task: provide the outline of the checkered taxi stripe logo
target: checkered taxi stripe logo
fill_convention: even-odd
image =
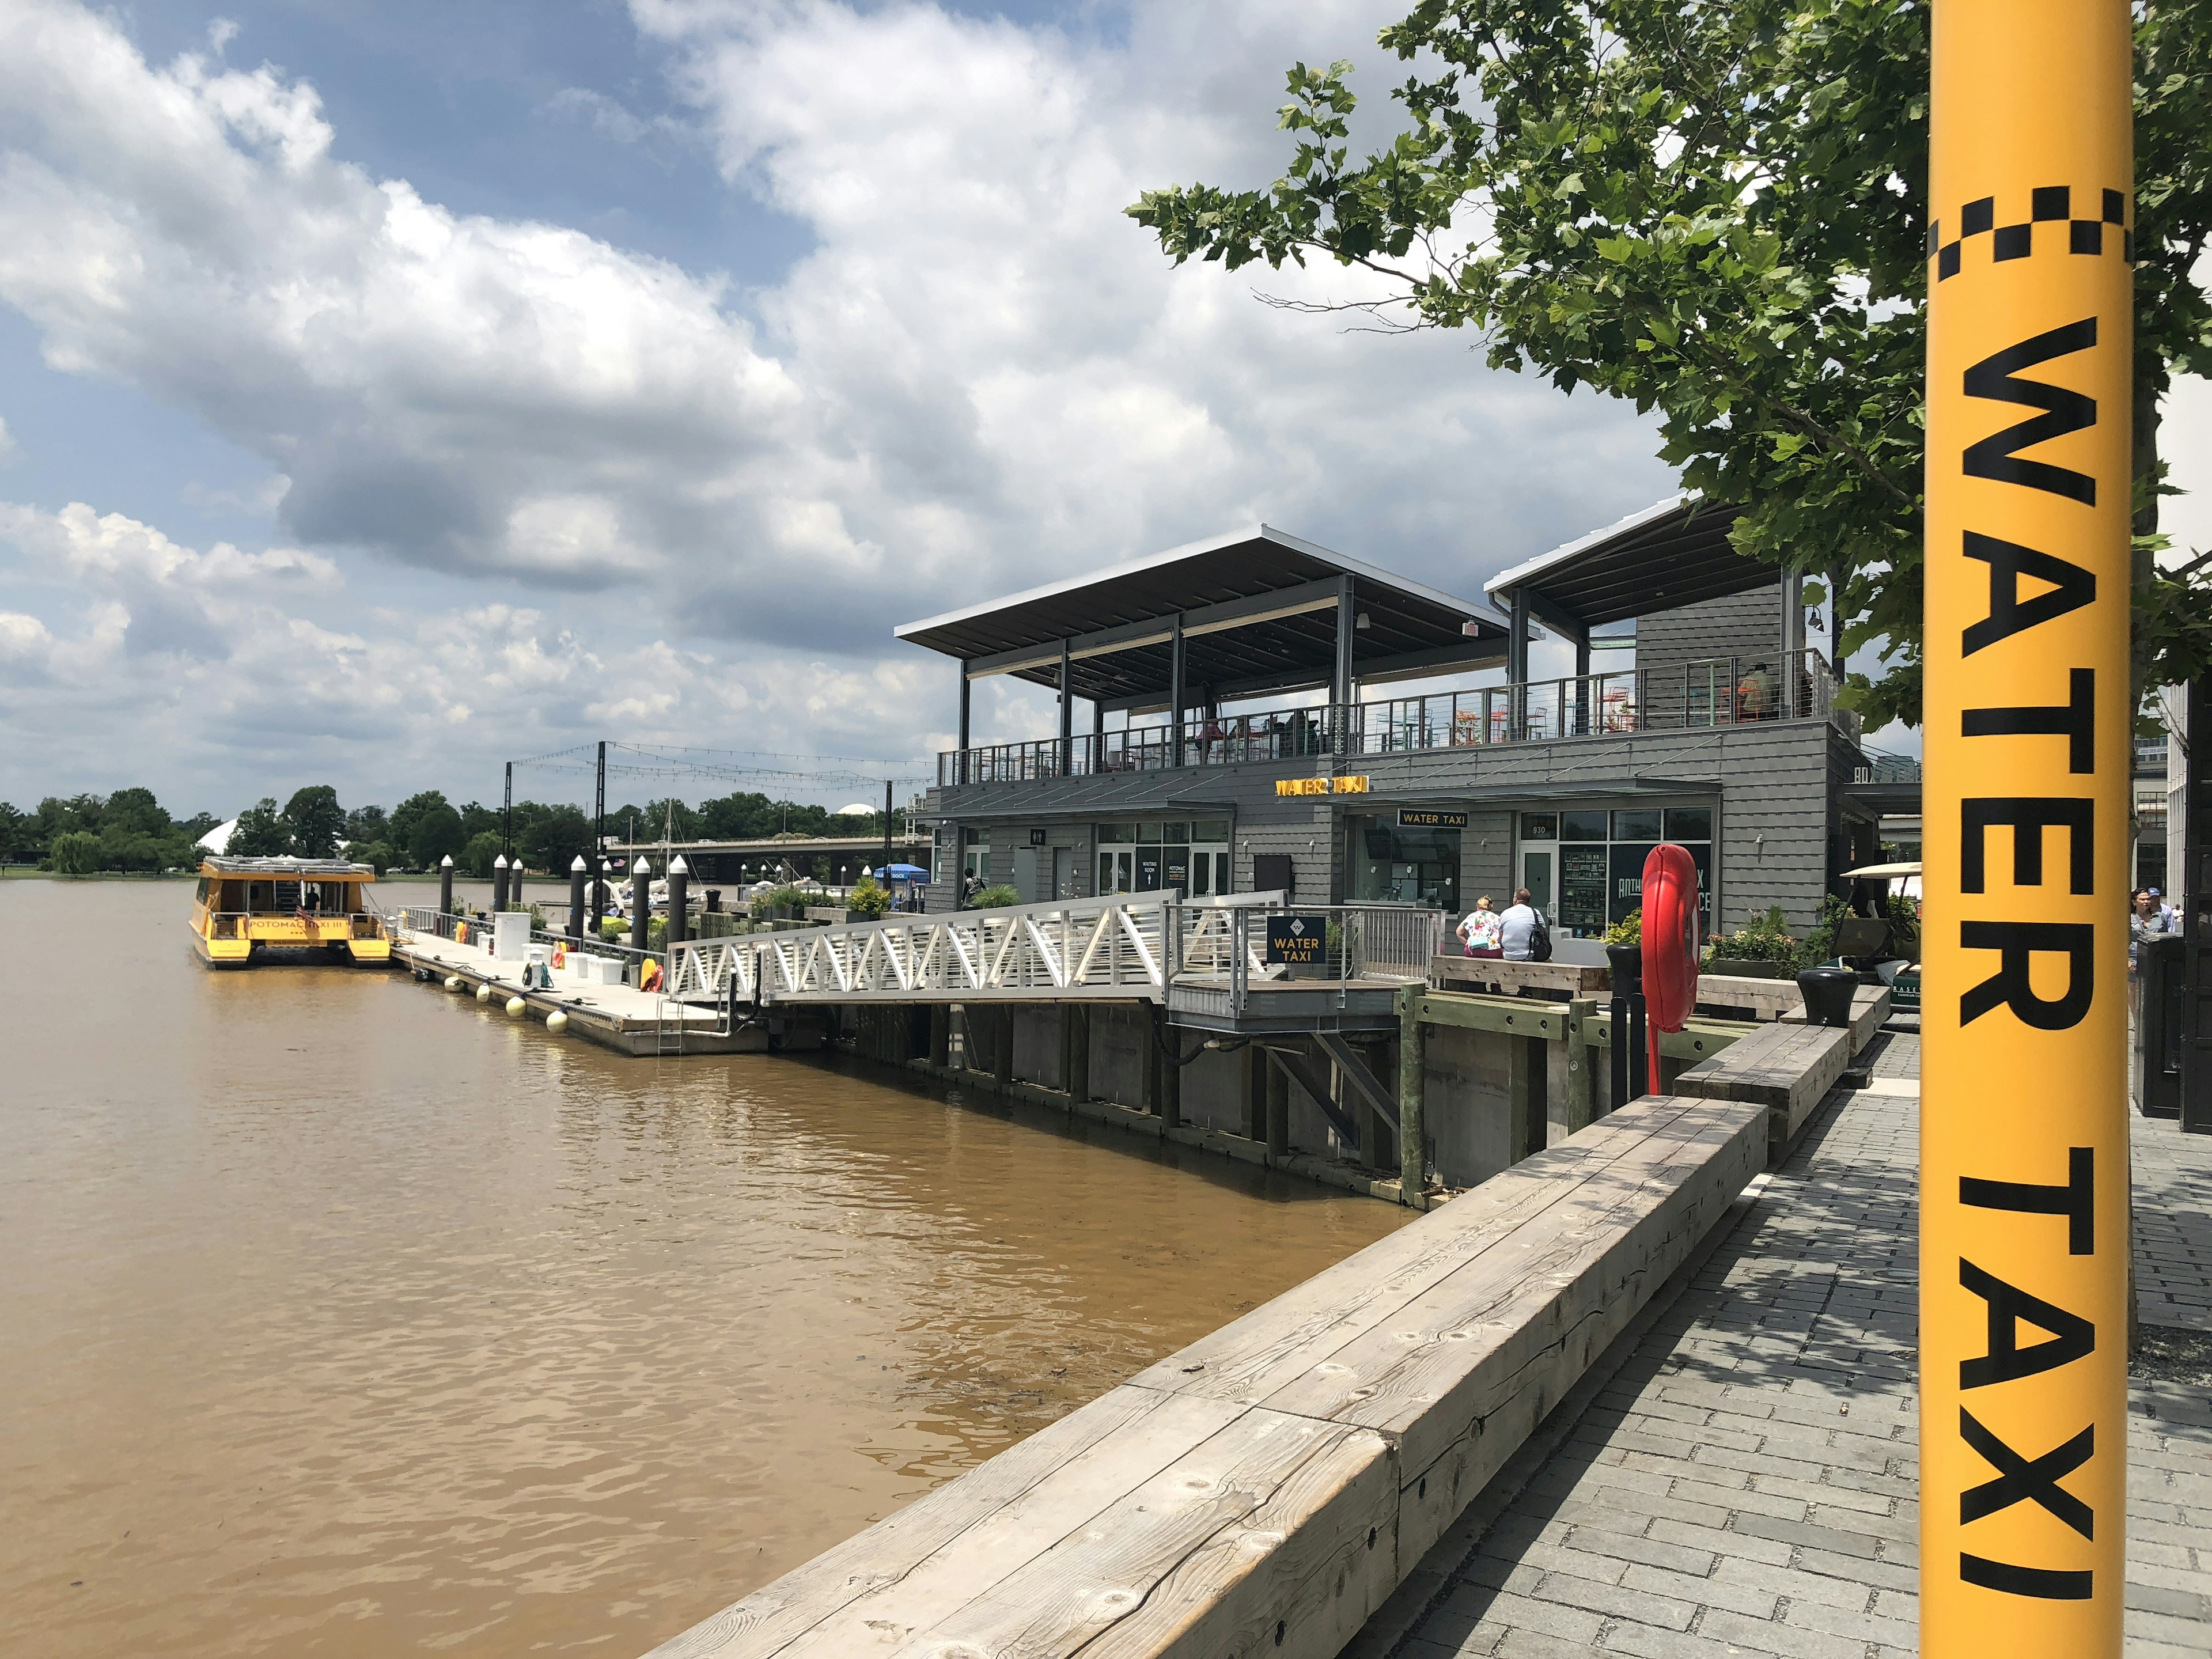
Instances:
[[[2127,197],[2122,191],[2103,190],[2100,217],[2075,217],[2071,187],[2059,185],[2034,188],[2027,222],[2001,225],[1996,224],[1996,198],[1989,196],[1966,204],[1960,211],[1953,240],[1943,241],[1944,221],[1931,222],[1928,232],[1928,255],[1937,262],[1937,281],[1947,280],[1960,272],[1966,246],[1979,236],[1990,236],[1994,263],[2025,258],[2034,253],[2039,228],[2049,226],[2043,237],[2045,251],[2056,251],[2062,230],[2069,254],[2095,256],[2106,252],[2108,241],[2116,242],[2124,262],[2134,263],[2133,231],[2126,228]],[[2108,228],[2118,235],[2107,237]]]

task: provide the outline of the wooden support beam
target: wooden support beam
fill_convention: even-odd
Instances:
[[[1401,1030],[1399,1059],[1399,1133],[1402,1203],[1415,1203],[1426,1188],[1426,1152],[1425,1112],[1425,1048],[1424,1028],[1416,1011],[1421,991],[1410,984],[1400,992]]]
[[[1249,1041],[1240,1053],[1243,1115],[1242,1133],[1246,1139],[1264,1143],[1267,1134],[1267,1073],[1263,1048]]]
[[[1419,996],[1417,1016],[1422,1023],[1555,1039],[1565,1037],[1567,1005],[1520,999],[1430,992]]]
[[[1598,1005],[1592,999],[1575,999],[1569,1003],[1566,1018],[1566,1073],[1565,1129],[1570,1135],[1589,1126],[1595,1119],[1593,1057],[1585,1029]]]
[[[1087,1006],[1076,1002],[1062,1003],[1066,1063],[1065,1087],[1073,1104],[1086,1104],[1091,1098],[1090,1085],[1090,1036],[1091,1012]]]
[[[1266,1136],[1269,1154],[1273,1158],[1286,1158],[1290,1155],[1289,1104],[1289,1077],[1275,1062],[1273,1049],[1261,1048],[1266,1107]]]
[[[1396,1101],[1376,1078],[1354,1048],[1338,1033],[1317,1032],[1314,1040],[1336,1064],[1339,1071],[1394,1133],[1398,1133],[1400,1123]]]
[[[1340,1138],[1355,1148],[1358,1142],[1357,1125],[1338,1106],[1328,1086],[1302,1054],[1289,1049],[1270,1048],[1270,1058],[1310,1097],[1331,1123]]]
[[[1662,1034],[1662,1057],[1705,1060],[1761,1029],[1758,1024],[1692,1020],[1683,1032]],[[1583,1021],[1589,1042],[1608,1047],[1613,1040],[1610,1012],[1595,1012]]]
[[[1547,1146],[1548,1131],[1546,1091],[1548,1046],[1541,1037],[1513,1036],[1508,1039],[1509,1161],[1515,1164]]]

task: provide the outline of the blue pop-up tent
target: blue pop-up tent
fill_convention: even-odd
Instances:
[[[909,864],[894,864],[889,866],[890,879],[902,882],[927,881],[930,873],[924,868]],[[884,867],[878,867],[872,872],[873,878],[880,882],[885,878]]]

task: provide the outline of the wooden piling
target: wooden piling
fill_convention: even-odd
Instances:
[[[1548,1130],[1545,1081],[1547,1066],[1547,1045],[1544,1039],[1508,1036],[1509,1160],[1514,1164],[1546,1147]]]
[[[1264,1050],[1257,1042],[1248,1042],[1239,1054],[1242,1063],[1242,1133],[1245,1139],[1257,1142],[1267,1139],[1267,1068]]]
[[[1589,1046],[1585,1024],[1595,1016],[1597,1005],[1594,999],[1571,999],[1566,1020],[1566,1077],[1565,1129],[1571,1135],[1595,1121],[1594,1059]]]
[[[1172,1039],[1167,1027],[1164,1010],[1154,1004],[1153,1027],[1156,1038],[1153,1052],[1158,1075],[1156,1105],[1164,1127],[1174,1128],[1181,1127],[1180,1098],[1182,1066],[1176,1063],[1171,1052]]]
[[[1267,1051],[1265,1088],[1267,1137],[1270,1157],[1283,1158],[1290,1154],[1290,1079],[1281,1066],[1275,1061],[1272,1050]]]
[[[1007,1003],[994,1009],[991,1022],[991,1066],[994,1081],[1001,1091],[1009,1090],[1013,1079],[1015,1006]]]
[[[1408,985],[1401,989],[1398,999],[1401,1023],[1398,1089],[1400,1121],[1399,1144],[1402,1202],[1418,1204],[1426,1185],[1425,1103],[1425,1036],[1419,1015],[1422,986]]]

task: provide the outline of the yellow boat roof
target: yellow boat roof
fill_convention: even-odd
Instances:
[[[300,859],[288,856],[252,858],[214,855],[204,858],[199,869],[202,875],[243,876],[276,879],[339,879],[373,881],[376,878],[373,866],[337,860]]]

